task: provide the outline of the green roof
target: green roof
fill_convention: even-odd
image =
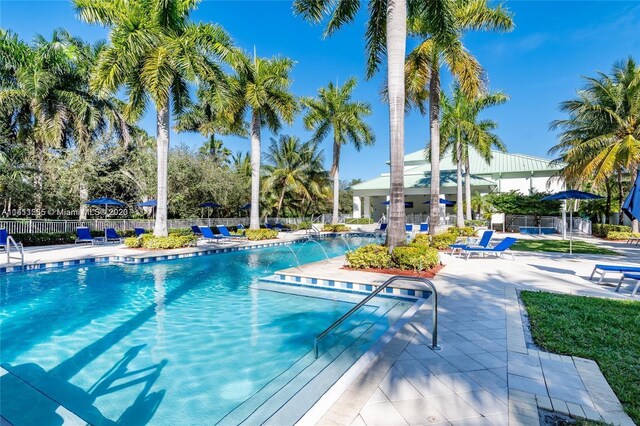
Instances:
[[[386,173],[380,176],[360,183],[352,186],[352,190],[365,190],[390,189],[390,175]],[[404,188],[423,188],[430,187],[431,178],[429,173],[409,173],[405,169],[404,182]],[[441,172],[440,181],[440,187],[454,187],[457,185],[456,172],[447,171]],[[496,181],[471,174],[471,186],[496,186]]]

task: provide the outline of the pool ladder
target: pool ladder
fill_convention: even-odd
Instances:
[[[22,244],[18,244],[13,237],[9,236],[7,238],[7,245],[6,249],[7,255],[7,263],[10,264],[12,259],[20,260],[22,270],[24,267],[24,257],[23,248]],[[19,257],[11,256],[11,249],[12,245],[15,248],[19,255]]]
[[[424,284],[429,287],[432,293],[431,297],[432,301],[432,320],[433,324],[432,343],[427,346],[433,350],[441,350],[437,343],[437,317],[438,294],[435,285],[429,280],[417,277],[393,276],[386,281],[345,314],[337,320],[321,333],[316,336],[314,340],[314,355],[316,359],[319,357],[319,342],[322,339],[341,324],[354,313],[391,284],[397,281],[409,281]]]

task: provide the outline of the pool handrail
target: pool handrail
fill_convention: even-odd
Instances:
[[[438,294],[435,285],[428,279],[418,277],[398,276],[393,276],[379,286],[366,297],[341,317],[333,323],[326,329],[315,337],[313,347],[315,359],[319,358],[319,341],[337,327],[374,297],[391,284],[397,281],[410,281],[425,284],[429,287],[432,293],[430,297],[432,300],[432,319],[433,325],[432,342],[428,347],[433,350],[440,350],[441,348],[437,344],[437,316]]]

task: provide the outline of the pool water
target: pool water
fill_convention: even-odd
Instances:
[[[296,265],[290,250],[296,252],[301,263],[322,260],[325,253],[315,244],[283,246],[138,265],[111,264],[0,276],[0,362],[9,373],[0,378],[1,415],[15,424],[60,424],[60,416],[53,411],[60,404],[92,424],[207,424],[264,421],[276,411],[274,395],[281,401],[310,379],[310,372],[324,369],[347,348],[352,352],[346,359],[353,363],[413,303],[397,299],[377,298],[351,318],[325,345],[336,345],[323,355],[324,363],[320,367],[311,355],[314,337],[347,311],[361,298],[338,292],[273,291],[261,290],[258,280],[278,270]],[[330,256],[342,254],[347,246],[343,240],[322,240],[321,245]],[[353,237],[349,242],[351,248],[372,241]],[[349,365],[343,365],[335,373],[343,372]]]

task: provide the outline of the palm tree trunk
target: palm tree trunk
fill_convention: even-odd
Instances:
[[[332,166],[331,173],[333,180],[333,207],[332,224],[338,224],[339,220],[339,168],[340,148],[340,144],[338,140],[334,138],[333,151],[333,161]]]
[[[279,200],[276,215],[277,220],[279,221],[280,217],[280,213],[282,208],[283,202],[285,196],[286,190],[286,183],[284,187],[279,198]]]
[[[611,189],[611,185],[608,179],[605,182],[606,199],[605,206],[605,218],[604,222],[605,224],[609,224],[610,223],[611,211],[611,204],[612,200]]]
[[[632,233],[636,233],[640,232],[639,222],[637,219],[633,219],[632,222]],[[638,168],[633,168],[632,171],[631,182],[632,187],[635,181],[636,182],[638,172]]]
[[[465,183],[465,188],[466,210],[466,220],[473,220],[472,214],[471,199],[471,185],[470,168],[468,154],[465,160],[465,175],[464,179]]]
[[[260,112],[255,110],[252,112],[251,123],[251,198],[250,221],[250,229],[260,229],[260,224],[259,204],[260,200],[260,163],[261,159],[260,122]]]
[[[83,176],[80,177],[79,190],[80,203],[79,214],[79,220],[83,220],[87,219],[87,207],[86,203],[88,200],[88,196],[89,192],[87,183]]]
[[[624,215],[622,208],[624,201],[623,193],[622,178],[622,173],[619,169],[617,173],[618,193],[618,206],[619,212],[618,223],[619,225],[623,225]]]
[[[389,216],[386,245],[391,249],[406,244],[405,229],[404,180],[404,119],[405,97],[404,65],[406,46],[406,0],[387,0],[387,31],[386,36],[389,110],[390,114],[389,120],[390,134],[390,197]]]
[[[170,117],[169,106],[169,100],[167,99],[165,105],[158,110],[157,115],[157,199],[156,218],[154,230],[154,236],[168,236],[168,227],[167,223],[168,217],[167,197],[168,174],[169,134]]]
[[[457,204],[456,213],[456,224],[459,228],[464,226],[463,208],[463,193],[462,170],[462,159],[460,135],[460,129],[457,130],[456,151],[457,179],[457,196],[456,200]]]
[[[437,234],[440,226],[439,186],[440,180],[440,134],[439,123],[440,101],[440,78],[438,61],[433,61],[432,65],[429,92],[429,107],[431,168],[430,191],[430,229],[432,234]]]
[[[34,206],[36,211],[35,218],[39,220],[42,216],[41,212],[43,209],[43,193],[44,189],[43,178],[43,164],[44,146],[42,141],[37,140],[35,144],[36,168],[36,172],[33,179],[34,187]]]

